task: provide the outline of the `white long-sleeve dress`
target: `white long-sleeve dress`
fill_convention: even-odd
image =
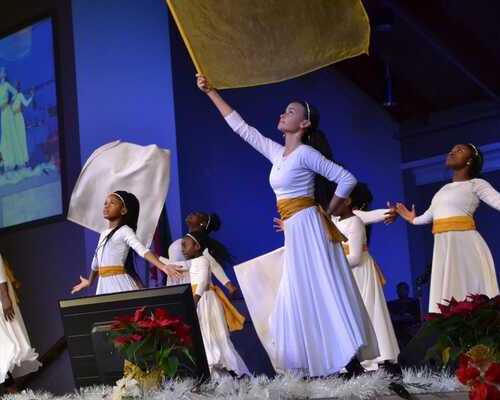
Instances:
[[[3,314],[0,311],[0,384],[6,380],[9,372],[15,377],[19,377],[37,371],[42,364],[38,361],[38,355],[31,345],[23,319],[18,306],[13,296],[13,288],[7,276],[2,256],[0,254],[0,283],[7,283],[15,315],[13,321],[6,321]],[[0,306],[2,305],[0,299]]]
[[[204,256],[199,257],[188,261],[189,265],[189,273],[191,283],[195,289],[194,294],[199,295],[200,299],[197,306],[197,313],[207,359],[211,372],[224,369],[232,371],[239,375],[250,374],[246,365],[236,350],[230,338],[228,326],[225,318],[223,306],[211,286],[212,286],[210,267],[210,261]]]
[[[141,258],[149,251],[138,239],[135,233],[130,227],[125,225],[119,228],[113,235],[110,240],[106,243],[106,238],[112,229],[107,229],[101,233],[96,251],[92,263],[92,270],[99,272],[96,295],[118,292],[135,290],[139,289],[137,282],[129,275],[124,271],[121,273],[106,274],[109,269],[118,269],[125,266],[125,262],[130,248],[134,250]]]
[[[210,264],[210,272],[222,285],[226,285],[230,281],[221,265],[217,261],[210,253],[208,248],[203,251],[203,255],[207,258]],[[175,264],[175,262],[185,261],[186,260],[182,252],[182,238],[180,238],[171,243],[168,250],[168,258],[169,262]],[[167,286],[170,286],[182,284],[189,284],[190,280],[189,273],[185,272],[180,278],[176,278],[168,277],[167,282]],[[189,268],[189,264],[187,264],[187,268]]]
[[[429,311],[439,313],[438,304],[453,297],[462,301],[469,294],[485,294],[491,297],[499,294],[497,278],[493,259],[490,250],[479,232],[474,229],[469,230],[440,232],[434,235],[434,247],[430,288]],[[472,217],[481,201],[500,211],[500,194],[485,180],[477,178],[466,181],[454,182],[445,185],[435,194],[428,210],[413,220],[413,224],[417,225],[426,224],[453,217]]]
[[[376,358],[379,354],[375,334],[355,281],[340,244],[331,242],[328,237],[323,218],[316,207],[309,207],[298,212],[284,222],[285,245],[282,251],[278,250],[267,257],[274,257],[276,261],[272,266],[272,271],[262,271],[260,260],[256,259],[243,266],[244,273],[236,274],[254,323],[260,332],[259,336],[277,372],[290,371],[309,376],[324,376],[340,371],[356,354],[360,360]],[[316,173],[338,183],[336,194],[346,198],[356,183],[355,179],[348,171],[328,160],[310,146],[302,145],[285,157],[283,146],[263,136],[247,124],[234,110],[226,119],[231,128],[272,163],[270,182],[278,200],[314,196],[314,178]]]
[[[377,369],[377,363],[385,361],[396,361],[400,351],[388,309],[382,286],[375,262],[368,250],[367,243],[366,229],[362,219],[355,215],[351,217],[341,220],[337,218],[334,219],[335,223],[341,232],[347,237],[348,241],[344,243],[347,260],[352,269],[356,281],[376,334],[380,356],[375,359],[364,362],[363,366],[368,369]]]

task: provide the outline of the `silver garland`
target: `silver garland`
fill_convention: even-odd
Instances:
[[[344,380],[337,377],[307,380],[292,374],[284,374],[271,379],[264,376],[258,376],[240,379],[235,379],[228,376],[221,376],[202,385],[197,385],[193,379],[166,381],[160,389],[144,394],[143,398],[149,400],[283,400],[323,399],[328,398],[362,400],[367,400],[377,397],[395,394],[388,388],[393,379],[382,370],[378,370],[349,380]],[[408,369],[403,371],[403,376],[399,381],[411,394],[455,392],[467,391],[467,388],[460,384],[452,374],[446,371],[438,373],[425,369]],[[104,386],[84,387],[78,392],[62,396],[55,396],[45,392],[35,392],[28,390],[18,393],[5,395],[1,400],[111,400],[112,388]]]

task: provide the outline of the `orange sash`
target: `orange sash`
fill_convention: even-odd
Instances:
[[[384,286],[386,283],[386,279],[381,269],[378,264],[374,261],[374,263],[376,271],[377,276],[381,285]],[[350,249],[348,244],[342,244],[343,249],[346,256],[350,255]],[[368,252],[368,248],[367,244],[363,244],[363,252]]]
[[[317,207],[318,210],[322,217],[323,222],[327,231],[329,240],[338,243],[347,241],[347,238],[341,233],[321,206],[318,206],[313,198],[309,197],[298,197],[294,198],[277,200],[277,208],[282,220],[284,221],[291,217],[298,212],[311,207]]]
[[[220,301],[223,307],[225,317],[228,327],[231,332],[233,331],[242,330],[245,321],[245,317],[239,313],[239,312],[230,301],[226,296],[222,290],[217,285],[210,284],[208,290],[212,290]],[[192,284],[192,289],[193,295],[195,295],[198,284]]]
[[[453,217],[445,218],[441,219],[437,219],[433,221],[433,228],[432,230],[433,234],[442,233],[452,231],[463,231],[474,230],[476,229],[475,222],[473,218],[469,216],[457,216]]]
[[[98,269],[98,273],[99,277],[107,277],[125,274],[125,270],[124,266],[100,266]]]
[[[13,289],[13,295],[14,299],[18,304],[20,301],[18,295],[18,290],[21,286],[20,282],[17,280],[8,262],[4,259],[4,264],[6,276],[8,280],[11,284]]]

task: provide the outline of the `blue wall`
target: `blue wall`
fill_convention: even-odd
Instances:
[[[167,204],[167,211],[172,235],[177,236],[181,235],[181,222],[173,97],[170,61],[169,24],[166,2],[159,0],[73,0],[73,20],[80,131],[81,156],[83,163],[97,147],[117,139],[144,145],[154,144],[171,150],[171,180]],[[97,241],[97,234],[86,231],[87,264],[89,269]]]
[[[195,86],[193,67],[176,29],[171,27],[172,55],[181,192],[182,215],[194,210],[216,211],[221,217],[224,225],[216,237],[226,244],[238,262],[247,260],[282,245],[283,236],[272,231],[272,218],[276,216],[275,198],[268,182],[270,166],[266,159],[252,149],[230,130],[206,97]],[[250,123],[256,126],[265,134],[280,142],[281,138],[276,128],[278,117],[291,99],[302,98],[317,106],[321,112],[321,125],[328,137],[336,159],[353,172],[359,179],[368,183],[375,197],[373,207],[383,207],[387,200],[398,200],[404,198],[400,166],[400,143],[393,138],[399,128],[382,109],[340,76],[330,71],[323,70],[287,82],[261,87],[226,91],[222,94]],[[398,222],[389,228],[382,225],[374,227],[371,250],[387,275],[386,295],[390,298],[394,296],[397,281],[411,281],[406,230],[404,223]]]

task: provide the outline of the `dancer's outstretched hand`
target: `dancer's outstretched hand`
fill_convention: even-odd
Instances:
[[[284,230],[284,224],[283,220],[282,220],[278,218],[273,218],[273,227],[275,228],[276,232],[283,232]]]
[[[200,74],[196,74],[197,81],[197,85],[200,90],[205,93],[209,93],[212,89],[212,88],[207,79],[204,75]]]
[[[412,205],[412,208],[410,212],[405,205],[401,203],[397,203],[396,206],[396,210],[399,215],[407,221],[411,223],[413,222],[413,221],[416,217],[415,205]]]
[[[80,291],[89,287],[90,285],[90,284],[89,280],[81,276],[80,277],[80,283],[74,286],[71,291],[71,294],[74,294]]]
[[[387,204],[387,208],[390,210],[384,214],[384,224],[388,225],[391,224],[397,219],[398,215],[396,207],[396,205],[392,204],[388,201]]]
[[[180,266],[171,264],[165,265],[164,263],[162,268],[159,268],[168,276],[174,278],[180,278],[184,275],[183,274],[185,271],[182,266]]]

